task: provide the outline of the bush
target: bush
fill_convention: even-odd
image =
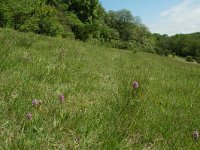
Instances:
[[[9,27],[13,26],[11,25],[13,20],[12,19],[13,12],[12,12],[8,6],[4,3],[1,3],[0,1],[0,27]]]
[[[189,62],[193,62],[194,61],[191,56],[188,56],[184,59]]]
[[[196,60],[197,63],[200,63],[200,58],[199,56]]]
[[[133,49],[133,43],[129,42],[119,42],[117,46],[117,48],[122,49],[128,49],[129,50]]]
[[[5,9],[4,11],[1,7],[0,9],[0,19],[1,17],[0,22],[0,27],[5,27],[7,22],[7,18],[5,14]]]
[[[64,32],[62,35],[63,38],[68,38],[75,39],[75,36],[73,32]]]
[[[20,31],[29,32],[29,31],[37,33],[39,30],[39,23],[40,19],[36,17],[29,17],[31,18],[27,19],[23,25],[21,25],[19,29]]]
[[[158,47],[155,47],[155,50],[156,54],[161,55],[165,55],[166,57],[169,53],[169,51],[160,47],[156,46]]]
[[[155,49],[148,47],[144,47],[142,51],[149,53],[155,53]]]
[[[54,36],[62,35],[64,31],[64,29],[60,22],[59,21],[58,17],[57,14],[58,16],[58,11],[54,8],[50,6],[44,6],[40,8],[37,12],[37,15],[39,19],[40,17],[39,26],[40,28],[38,32],[39,34],[43,34],[47,35]]]
[[[174,52],[172,52],[173,59],[175,57],[176,53]]]

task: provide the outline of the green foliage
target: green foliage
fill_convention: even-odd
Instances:
[[[90,27],[89,23],[85,24],[78,18],[76,14],[72,13],[68,13],[67,16],[67,20],[66,20],[68,25],[70,26],[75,35],[75,36],[76,39],[80,39],[84,41],[85,41],[89,38],[90,32],[89,33],[90,28],[89,25]]]
[[[162,48],[158,47],[155,48],[156,53],[160,55],[164,55],[165,52],[164,52]]]
[[[196,57],[196,62],[199,63],[200,63],[200,57],[198,57],[197,59]]]
[[[157,46],[164,51],[165,51],[165,49],[171,50],[170,51],[175,53],[180,56],[185,57],[189,55],[190,56],[195,57],[199,57],[200,55],[200,33],[194,33],[190,34],[179,34],[169,37],[165,35],[162,36],[157,34],[153,35],[157,38]]]
[[[58,13],[56,9],[50,6],[46,5],[45,5],[39,9],[37,13],[37,15],[40,19],[39,23],[40,31],[39,29],[38,33],[53,36],[61,35],[63,31],[63,28],[58,19],[57,14],[58,16],[57,12]]]
[[[69,3],[68,11],[75,13],[82,22],[85,23],[90,21],[90,19],[94,20],[97,16],[96,15],[96,9],[98,6],[98,0],[69,0],[68,5]]]
[[[0,3],[0,27],[3,27],[10,26],[12,18],[10,17],[12,16],[11,12],[10,12],[8,7],[5,3],[1,2]]]
[[[117,46],[117,48],[122,49],[129,49],[129,50],[133,49],[133,43],[129,42],[127,42],[121,41],[123,42],[119,42]]]
[[[19,30],[22,31],[29,32],[27,31],[35,32],[36,33],[40,31],[40,29],[39,25],[40,19],[38,17],[32,16],[34,17],[31,17],[27,20],[25,21],[23,25],[20,26]]]
[[[193,56],[188,56],[184,59],[189,62],[193,62],[194,61],[192,57]]]
[[[109,11],[106,17],[105,16],[105,21],[108,26],[117,30],[119,34],[121,40],[126,41],[130,41],[132,39],[132,35],[133,35],[131,31],[140,26],[140,22],[136,21],[136,20],[133,16],[129,10],[123,9],[124,10],[114,11]]]
[[[172,57],[174,58],[176,54],[175,52],[172,52]]]
[[[146,26],[142,24],[140,18],[132,15],[131,11],[124,9],[116,11],[108,11],[107,13],[98,0],[33,0],[2,0],[0,3],[0,27],[9,27],[19,31],[28,32],[32,32],[45,35],[52,36],[72,37],[84,41],[90,40],[92,38],[99,41],[103,44],[122,49],[132,49],[138,46],[142,48],[145,52],[154,52],[155,43],[153,39],[149,34],[150,34]]]
[[[105,42],[110,42],[112,40],[119,40],[119,34],[116,29],[109,28],[109,27],[105,25],[106,26],[102,26],[100,29],[100,35],[99,35],[101,39]]]
[[[57,9],[48,5],[45,5],[45,1],[43,0],[34,0],[36,1],[28,0],[22,0],[18,1],[12,0],[8,0],[8,2],[1,6],[0,10],[7,9],[4,12],[0,11],[0,15],[1,15],[3,19],[1,22],[1,26],[5,26],[12,27],[15,29],[22,31],[31,31],[37,33],[53,36],[61,35],[63,32],[63,28],[59,21]]]
[[[189,55],[189,51],[186,47],[182,47],[184,48],[181,50],[182,55],[185,56]]]

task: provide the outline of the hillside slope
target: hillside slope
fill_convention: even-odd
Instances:
[[[200,123],[199,119],[200,113],[200,85],[199,81],[200,77],[200,69],[199,65],[189,64],[176,61],[171,58],[167,58],[145,53],[137,53],[135,54],[130,51],[104,48],[69,39],[52,38],[28,33],[21,33],[7,29],[0,29],[0,122],[1,126],[0,131],[0,149],[181,149],[198,149],[200,143],[192,137],[193,130],[200,130]],[[133,80],[137,80],[139,83],[139,89],[132,89],[131,84]],[[42,101],[41,106],[32,106],[32,99],[37,99]],[[58,96],[62,93],[65,97],[63,102],[59,101]]]

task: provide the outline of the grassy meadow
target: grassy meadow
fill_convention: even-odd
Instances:
[[[181,62],[168,57],[163,57],[153,54],[139,52],[135,53],[127,50],[110,49],[93,44],[89,44],[71,39],[53,38],[45,36],[36,35],[32,33],[22,33],[8,29],[0,29],[0,149],[26,150],[31,149],[105,149],[109,150],[144,149],[159,149],[163,150],[168,149],[199,149],[200,145],[199,139],[195,140],[192,136],[193,131],[200,130],[200,65]],[[41,100],[42,104],[35,106],[31,105],[33,99]],[[135,79],[139,84],[139,89],[132,89],[132,83]],[[60,94],[64,94],[64,102],[60,101],[58,97]],[[28,117],[27,114],[33,115]]]

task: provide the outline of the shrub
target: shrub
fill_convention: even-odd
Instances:
[[[0,27],[12,27],[12,25],[11,25],[13,20],[12,19],[13,12],[11,11],[9,6],[6,5],[8,4],[3,3],[2,4],[0,0]]]
[[[28,32],[28,31],[35,32],[37,33],[39,30],[39,23],[40,19],[36,17],[30,17],[30,18],[26,20],[24,24],[20,26],[19,30],[21,31]]]
[[[40,19],[39,24],[40,30],[39,28],[39,33],[42,34],[53,36],[62,35],[63,31],[64,33],[64,29],[63,27],[59,21],[58,17],[57,14],[58,16],[58,11],[54,8],[50,6],[44,6],[42,7],[37,11],[37,15]]]
[[[0,22],[0,27],[5,27],[6,26],[7,18],[5,14],[5,12],[1,7],[0,10],[0,19],[1,17]]]
[[[193,62],[194,61],[191,56],[188,56],[184,59],[189,62]]]
[[[167,56],[169,52],[168,50],[162,48],[157,46],[156,48],[155,46],[155,50],[156,54],[160,55],[164,55]]]
[[[199,56],[196,60],[197,63],[200,63],[200,58]]]
[[[117,48],[122,49],[129,49],[129,50],[133,49],[133,43],[129,42],[119,42]]]
[[[174,52],[172,52],[173,59],[175,57],[176,53]]]
[[[149,53],[155,53],[155,49],[151,47],[145,47],[147,46],[141,48],[144,49],[142,51]]]
[[[168,50],[165,51],[165,56],[168,56],[170,53],[170,51]]]

